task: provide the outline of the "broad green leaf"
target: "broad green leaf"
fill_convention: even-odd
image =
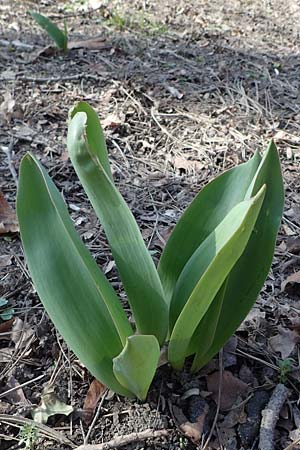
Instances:
[[[66,31],[66,22],[64,26],[65,32],[65,33],[60,30],[51,20],[44,16],[38,13],[34,12],[30,10],[29,12],[30,14],[40,27],[44,29],[48,34],[55,42],[58,48],[59,48],[65,51],[67,50],[68,40],[67,34]]]
[[[113,374],[112,359],[119,354],[123,347],[122,343],[133,332],[116,294],[75,231],[63,200],[51,179],[35,158],[28,153],[23,159],[20,168],[20,178],[17,199],[17,211],[24,250],[30,272],[35,286],[42,302],[52,321],[69,346],[93,375],[113,390],[123,395],[129,395],[127,391],[120,385]]]
[[[172,300],[175,305],[180,305],[181,312],[174,326],[169,343],[168,358],[173,367],[180,369],[184,362],[191,338],[201,320],[204,316],[229,273],[244,251],[254,226],[265,195],[265,185],[255,197],[240,203],[233,208],[216,228],[197,249],[185,266],[177,282]]]
[[[73,117],[69,125],[67,144],[72,163],[99,219],[102,223],[133,312],[138,332],[144,334],[156,336],[161,345],[164,341],[167,332],[168,320],[168,310],[160,280],[154,264],[142,238],[139,228],[128,206],[103,167],[99,155],[102,151],[100,144],[97,152],[91,150],[88,124],[89,116],[84,112],[77,112]]]
[[[97,114],[93,108],[89,104],[85,102],[79,102],[69,113],[70,121],[74,117],[77,112],[82,112],[86,113],[87,117],[86,126],[86,136],[88,140],[89,149],[91,154],[92,155],[99,160],[109,178],[113,181],[109,160],[108,155],[106,143],[102,128],[98,118]]]
[[[147,335],[133,335],[128,338],[126,345],[123,350],[113,361],[113,369],[116,377],[120,383],[128,390],[132,392],[141,400],[145,400],[151,383],[156,371],[160,355],[160,349],[159,344],[155,336]]]
[[[279,157],[275,144],[271,141],[246,196],[255,195],[263,184],[267,185],[266,195],[252,235],[243,254],[230,274],[227,285],[219,321],[216,331],[214,341],[210,349],[198,365],[198,369],[206,364],[222,347],[238,327],[253,306],[267,276],[272,262],[277,235],[281,220],[284,202],[284,192]]]
[[[224,218],[229,211],[238,203],[244,199],[248,188],[254,176],[261,159],[259,153],[255,153],[255,155],[247,162],[231,169],[219,176],[204,187],[195,198],[179,220],[167,242],[159,263],[158,270],[162,282],[168,304],[170,302],[175,285],[182,270],[189,259],[199,246]]]
[[[211,346],[213,342],[220,315],[227,283],[227,278],[211,303],[206,313],[198,325],[191,339],[187,356],[196,352],[191,369],[192,373],[197,370],[198,362],[207,352]]]

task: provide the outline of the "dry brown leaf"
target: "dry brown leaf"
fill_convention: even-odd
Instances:
[[[290,253],[292,253],[296,255],[299,255],[300,253],[300,237],[293,237],[289,236],[286,243],[287,249]]]
[[[11,340],[15,343],[15,347],[20,349],[21,348],[25,348],[33,336],[34,334],[34,330],[26,326],[22,320],[18,317],[14,319],[14,322],[12,328],[11,336]]]
[[[182,171],[189,172],[193,171],[198,172],[202,169],[203,169],[204,165],[199,161],[195,160],[190,160],[183,157],[179,155],[176,155],[173,162],[174,167]]]
[[[14,233],[19,231],[19,227],[16,215],[15,213],[6,200],[1,191],[0,194],[0,234]]]
[[[225,370],[222,375],[222,385],[220,405],[220,410],[226,410],[231,408],[240,394],[242,396],[248,392],[248,385],[236,377],[234,377],[230,371]],[[220,376],[220,371],[215,372],[207,377],[207,387],[208,391],[212,392],[212,397],[216,404],[218,401],[219,386]]]
[[[178,423],[179,427],[184,434],[195,443],[200,441],[203,431],[204,424],[205,418],[209,410],[209,406],[205,403],[201,413],[197,418],[195,422],[188,421],[186,417],[183,413],[181,409],[174,405],[172,406],[173,413]]]
[[[13,324],[15,320],[15,318],[12,318],[8,320],[1,323],[0,324],[0,334],[3,333],[8,333],[12,328]],[[1,339],[8,337],[6,336],[1,336]]]
[[[100,49],[105,47],[106,45],[106,39],[102,37],[103,38],[96,38],[85,40],[76,41],[72,41],[68,42],[68,49],[76,49],[80,48],[93,49]]]
[[[10,403],[15,405],[19,404],[26,405],[31,405],[31,404],[25,396],[24,392],[18,381],[12,376],[11,375],[7,381],[4,391],[8,391],[11,389],[15,389],[6,394],[5,397]]]
[[[11,265],[12,263],[12,255],[0,255],[0,269],[6,268],[6,267]]]
[[[125,120],[125,115],[121,114],[122,115],[113,114],[109,114],[105,119],[101,121],[102,128],[104,129],[108,128],[115,129],[124,124]]]
[[[285,359],[289,357],[293,351],[296,344],[300,342],[299,333],[294,330],[285,329],[281,327],[278,327],[279,333],[275,335],[269,339],[269,343],[271,347],[275,352],[280,353],[282,358]]]
[[[100,382],[96,379],[94,379],[90,385],[84,402],[82,419],[87,425],[91,423],[94,413],[95,410],[100,399],[103,395],[105,392],[107,388]]]
[[[12,117],[15,105],[15,101],[12,96],[10,92],[6,92],[3,97],[5,97],[3,101],[0,105],[0,119],[9,123]]]
[[[183,433],[190,439],[194,442],[199,442],[201,438],[203,431],[204,422],[205,416],[200,416],[197,421],[193,423],[188,421],[181,424],[179,428],[180,428]]]
[[[287,292],[289,296],[294,297],[300,297],[300,271],[298,271],[290,275],[282,282],[281,286],[281,290]]]
[[[166,87],[167,91],[169,91],[170,94],[174,97],[178,99],[182,99],[184,95],[184,94],[174,87],[169,85],[164,86]]]

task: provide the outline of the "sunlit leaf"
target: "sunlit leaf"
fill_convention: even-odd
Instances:
[[[276,239],[282,216],[284,201],[284,192],[279,157],[275,144],[271,141],[248,191],[247,196],[255,195],[263,184],[267,185],[266,195],[252,235],[240,259],[230,274],[215,335],[214,341],[206,355],[198,363],[197,368],[202,367],[214,356],[227,341],[247,315],[256,300],[270,269],[272,261]]]
[[[182,270],[189,259],[194,252],[209,234],[216,228],[226,215],[235,205],[243,200],[259,164],[261,159],[260,154],[257,153],[247,162],[231,169],[216,178],[204,187],[195,198],[180,218],[167,242],[159,263],[158,271],[165,291],[167,301],[170,302],[175,285]]]
[[[146,247],[136,222],[128,206],[103,167],[102,162],[106,160],[106,156],[101,157],[101,152],[106,152],[106,148],[102,147],[102,142],[98,142],[98,150],[94,148],[92,134],[88,126],[89,116],[83,111],[78,112],[80,105],[73,110],[73,117],[69,125],[67,144],[70,156],[74,167],[94,209],[103,226],[132,309],[139,334],[155,335],[161,344],[163,343],[167,332],[168,322],[168,313],[163,291],[159,277],[153,261]]]
[[[179,313],[172,332],[169,345],[168,359],[175,368],[181,368],[188,350],[190,340],[198,325],[208,310],[211,303],[238,259],[239,259],[245,248],[255,224],[265,193],[265,185],[255,197],[242,202],[235,206],[225,218],[198,248],[185,266],[177,282],[172,300],[175,306],[173,314]]]
[[[125,395],[129,393],[117,382],[112,369],[112,359],[120,353],[127,336],[133,333],[116,294],[75,231],[62,198],[51,179],[35,158],[28,154],[23,158],[20,169],[20,177],[17,201],[17,209],[22,241],[29,269],[35,286],[44,306],[55,325],[70,347],[92,374],[113,390]]]
[[[145,400],[150,385],[155,374],[160,355],[160,349],[159,344],[155,336],[147,335],[136,335],[128,337],[126,345],[120,355],[113,359],[113,369],[116,377],[120,383],[128,390],[134,393],[140,400]]]

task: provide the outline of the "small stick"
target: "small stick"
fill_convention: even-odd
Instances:
[[[276,386],[273,392],[269,401],[266,408],[262,412],[262,418],[260,432],[259,447],[258,445],[259,450],[274,450],[274,434],[276,425],[279,418],[279,414],[282,407],[288,396],[289,391],[287,387],[281,383]]]
[[[8,165],[10,171],[14,181],[17,187],[18,187],[18,177],[12,161],[11,154],[12,151],[14,146],[14,140],[12,137],[11,140],[8,146],[7,147],[3,146],[2,149],[5,154],[6,154]]]
[[[221,398],[222,392],[223,369],[223,349],[221,349],[219,353],[219,381],[218,394],[217,407],[213,423],[208,437],[204,444],[201,448],[201,450],[205,450],[208,446],[211,440],[214,431],[216,427],[220,409]]]
[[[108,450],[121,447],[125,445],[144,440],[151,438],[152,439],[160,437],[166,437],[169,435],[169,431],[165,429],[157,430],[156,431],[149,429],[141,432],[137,432],[122,436],[118,436],[111,440],[107,442],[100,444],[81,445],[74,450]]]

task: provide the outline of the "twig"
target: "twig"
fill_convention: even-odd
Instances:
[[[208,437],[204,445],[201,449],[201,450],[205,450],[209,444],[215,428],[217,424],[217,421],[220,409],[221,398],[222,390],[223,370],[223,349],[221,349],[219,353],[219,381],[218,394],[217,407],[213,423]]]
[[[299,438],[295,440],[284,449],[285,450],[294,450],[295,446],[299,447],[300,445],[300,438]]]
[[[102,397],[98,407],[95,415],[90,426],[86,435],[84,439],[84,445],[87,445],[88,443],[89,438],[95,424],[99,416],[103,404],[107,394],[107,391],[105,391]]]
[[[24,51],[30,51],[35,47],[32,45],[23,43],[18,40],[11,41],[2,39],[0,39],[0,46],[6,47],[10,47],[12,46],[16,48],[18,48]]]
[[[42,374],[28,381],[21,384],[19,384],[11,388],[4,392],[0,393],[0,398],[5,398],[7,395],[8,394],[26,386],[39,380],[45,377],[46,375],[47,374]]]
[[[40,77],[22,76],[18,76],[17,74],[17,80],[33,82],[37,83],[60,82],[76,80],[80,80],[85,78],[89,78],[97,81],[99,80],[99,76],[85,73],[79,73],[81,74],[68,75],[64,76],[52,77]]]
[[[11,154],[14,146],[14,141],[13,136],[8,146],[2,146],[2,149],[3,151],[6,155],[9,169],[16,185],[18,188],[18,179],[16,171],[14,166],[12,162]]]
[[[121,447],[125,445],[144,440],[148,439],[152,439],[160,437],[166,437],[169,435],[169,431],[165,429],[155,431],[150,429],[141,432],[137,432],[122,436],[118,436],[111,440],[102,444],[82,445],[76,448],[75,450],[108,450]]]
[[[41,424],[30,419],[25,418],[20,416],[13,416],[6,414],[0,414],[0,422],[13,426],[20,428],[26,424],[30,425],[34,427],[42,434],[46,437],[65,444],[70,446],[73,448],[75,447],[72,441],[70,440],[59,432],[43,424]]]
[[[289,391],[287,387],[282,384],[278,384],[274,390],[266,408],[262,412],[262,418],[260,432],[259,447],[258,445],[259,450],[274,450],[274,435],[275,429],[279,416],[280,411],[282,407],[288,396]]]

